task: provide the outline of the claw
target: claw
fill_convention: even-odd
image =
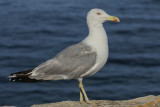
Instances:
[[[93,103],[89,100],[86,100],[87,105],[88,104],[89,104]]]

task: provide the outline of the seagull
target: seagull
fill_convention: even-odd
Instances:
[[[82,41],[78,43],[68,47],[60,52],[56,56],[32,69],[20,72],[15,72],[17,73],[10,74],[9,78],[11,81],[20,82],[36,82],[41,81],[56,80],[60,80],[75,79],[79,81],[80,97],[80,102],[84,104],[84,98],[86,103],[89,103],[90,101],[88,98],[83,86],[82,79],[86,77],[88,77],[94,74],[100,70],[105,64],[108,58],[109,51],[108,48],[108,42],[107,35],[103,26],[104,21],[109,21],[120,22],[119,18],[110,15],[101,9],[96,8],[90,10],[87,15],[87,23],[89,31],[89,33],[87,37]]]

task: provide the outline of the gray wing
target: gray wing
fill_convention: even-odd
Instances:
[[[96,62],[96,52],[93,52],[90,46],[87,45],[83,43],[79,43],[75,45],[73,45],[67,48],[61,52],[55,57],[43,63],[34,69],[32,73],[31,78],[38,79],[47,80],[51,80],[68,79],[74,79],[78,78],[83,74],[87,72],[91,67],[93,67]]]

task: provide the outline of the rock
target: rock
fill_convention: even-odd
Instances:
[[[115,101],[103,100],[91,100],[91,103],[89,104],[85,103],[81,104],[80,102],[76,101],[65,101],[54,103],[42,104],[38,105],[34,105],[31,107],[160,107],[160,95],[158,96],[148,95],[150,96],[141,97],[130,100]]]

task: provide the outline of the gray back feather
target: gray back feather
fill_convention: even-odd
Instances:
[[[35,74],[36,75],[32,75],[31,78],[39,79],[50,80],[69,79],[75,79],[79,78],[82,74],[86,73],[91,67],[93,67],[96,62],[96,52],[93,52],[90,46],[87,45],[83,43],[80,43],[73,45],[65,49],[61,52],[55,57],[43,63],[37,67],[33,70],[33,74]]]

